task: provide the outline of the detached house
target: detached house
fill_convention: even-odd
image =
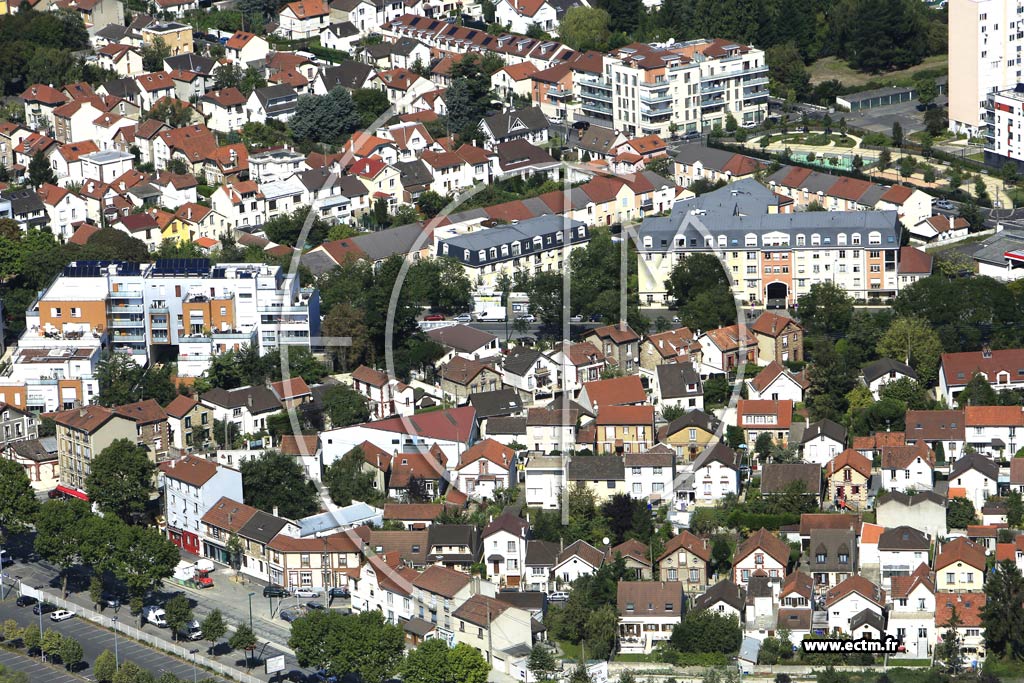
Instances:
[[[415,412],[414,392],[412,387],[389,377],[383,372],[362,365],[352,373],[352,381],[354,389],[367,400],[371,420],[383,419],[395,415],[411,415]]]
[[[882,532],[878,541],[879,564],[882,588],[889,589],[896,577],[908,577],[923,563],[928,563],[931,546],[930,536],[921,531],[909,526],[899,526]]]
[[[274,32],[291,40],[304,40],[318,37],[327,27],[330,23],[330,10],[325,0],[299,0],[287,4],[278,12],[279,28]]]
[[[791,318],[769,311],[764,311],[750,327],[757,341],[758,349],[758,363],[767,364],[773,361],[784,363],[790,361],[804,361],[803,348],[804,330],[800,324]]]
[[[484,148],[488,150],[495,150],[498,145],[515,140],[524,140],[535,145],[542,145],[548,141],[550,123],[539,107],[534,106],[522,109],[499,113],[483,119],[480,124],[480,128],[484,135]]]
[[[526,521],[511,513],[504,513],[486,525],[481,535],[483,559],[487,573],[487,579],[501,586],[520,588],[525,570],[526,562],[529,526]]]
[[[562,583],[571,583],[582,576],[593,574],[602,566],[606,558],[603,552],[583,540],[577,540],[559,552],[552,571],[556,579]]]
[[[961,457],[965,442],[965,410],[908,410],[905,419],[906,428],[905,437],[907,445],[914,445],[920,441],[932,449],[936,454],[937,460],[955,461]]]
[[[776,443],[781,445],[786,443],[792,422],[793,402],[788,400],[758,400],[740,399],[737,404],[737,425],[744,430],[748,447],[753,449],[758,437],[763,433],[769,434]]]
[[[516,483],[512,476],[516,472],[515,463],[515,452],[510,448],[492,439],[485,439],[478,442],[462,453],[458,464],[455,469],[455,477],[454,484],[472,498],[479,499],[492,499],[498,490],[508,490]]]
[[[701,356],[700,351],[700,345],[695,340],[693,332],[689,328],[683,327],[677,329],[659,333],[646,335],[640,347],[640,363],[641,371],[654,372],[659,365],[682,362],[699,361]]]
[[[847,432],[843,426],[828,419],[824,419],[813,423],[807,424],[799,441],[803,461],[823,466],[841,452],[845,447]]]
[[[252,33],[237,30],[225,43],[225,52],[227,57],[244,69],[247,64],[265,58],[269,50],[269,43],[263,38]]]
[[[593,329],[583,337],[583,341],[592,343],[598,350],[603,352],[607,361],[616,366],[626,375],[636,374],[638,370],[640,337],[627,324],[621,324],[615,325],[609,325]]]
[[[595,421],[597,432],[595,446],[595,451],[601,453],[638,453],[644,451],[654,443],[654,407],[649,405],[638,406],[606,406],[599,410]]]
[[[619,581],[617,594],[618,614],[618,639],[620,652],[650,654],[655,646],[670,639],[674,628],[681,620],[684,610],[684,595],[681,583],[661,581]]]
[[[956,630],[961,642],[963,657],[968,661],[980,664],[980,659],[985,655],[984,626],[981,614],[988,597],[983,593],[962,593],[944,592],[940,590],[935,597],[934,624],[937,642],[941,642],[955,608],[961,624]]]
[[[936,608],[935,587],[930,575],[928,564],[922,563],[909,575],[892,577],[889,595],[891,602],[886,633],[898,639],[904,646],[908,657],[929,658],[936,640],[935,618]]]
[[[656,384],[655,394],[663,410],[665,406],[680,408],[684,410],[704,410],[703,387],[700,376],[693,364],[688,362],[659,365],[655,374]]]
[[[708,541],[685,530],[666,542],[664,550],[655,560],[659,570],[659,577],[663,580],[682,583],[684,590],[688,595],[699,594],[706,590],[710,578],[711,546]]]
[[[759,351],[758,340],[752,332],[750,327],[743,325],[733,325],[711,330],[698,336],[697,340],[701,347],[702,357],[702,364],[707,371],[716,372],[730,372],[736,369],[739,365],[747,363],[757,363],[759,358]]]
[[[864,383],[870,390],[876,401],[880,398],[881,388],[887,383],[905,378],[917,381],[918,377],[916,372],[907,364],[892,359],[884,358],[868,364],[862,369],[862,379]]]
[[[950,490],[954,488],[962,488],[966,493],[965,497],[970,500],[976,510],[981,510],[988,498],[996,495],[998,491],[999,473],[999,465],[987,457],[975,452],[958,459],[950,468],[948,479]]]
[[[687,461],[692,461],[710,445],[717,441],[715,419],[702,411],[695,410],[687,412],[667,425],[659,429],[658,439],[662,443],[672,448],[678,456]]]
[[[749,535],[737,548],[733,562],[733,582],[745,588],[754,572],[763,571],[771,578],[781,578],[785,576],[790,554],[790,548],[784,541],[763,528]]]
[[[826,500],[832,503],[836,508],[862,510],[866,505],[873,462],[852,449],[846,449],[825,465]]]
[[[937,591],[960,592],[982,592],[986,565],[986,553],[982,546],[963,537],[957,537],[939,547],[934,564]]]
[[[824,602],[828,617],[828,631],[850,634],[853,630],[855,621],[863,621],[865,611],[873,613],[878,617],[882,616],[886,601],[886,592],[863,576],[852,576],[827,592]]]
[[[935,463],[935,453],[922,442],[912,446],[885,446],[881,450],[882,489],[888,491],[931,490],[933,486],[933,475]]]
[[[858,566],[856,533],[849,529],[821,529],[811,529],[809,549],[809,565],[807,569],[812,575],[814,585],[820,589],[837,586],[856,572]]]
[[[745,380],[748,398],[754,400],[789,400],[795,403],[802,402],[804,392],[809,384],[804,373],[794,374],[777,361],[772,361],[754,377]]]
[[[675,475],[675,453],[670,447],[659,444],[643,452],[624,454],[626,487],[632,497],[649,502],[651,506],[657,507],[666,501],[671,502],[673,495],[673,483]]]

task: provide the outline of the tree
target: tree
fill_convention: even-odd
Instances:
[[[300,666],[324,668],[330,672],[339,674],[358,672],[364,681],[377,683],[393,676],[400,666],[404,652],[404,635],[401,627],[386,622],[382,614],[377,611],[346,615],[335,612],[315,611],[294,621],[288,645],[294,650]]]
[[[560,671],[560,667],[551,649],[542,643],[537,643],[532,649],[527,663],[527,667],[538,683],[551,683],[556,680]]]
[[[1007,185],[1015,185],[1018,179],[1018,176],[1016,164],[1012,162],[1005,162],[1000,169],[999,176]]]
[[[91,501],[96,504],[100,511],[114,515],[127,522],[131,522],[134,515],[143,513],[152,493],[154,466],[143,447],[126,439],[117,439],[92,459],[91,471],[86,480],[86,490]]]
[[[1000,656],[1020,660],[1024,655],[1024,612],[1019,608],[1024,601],[1024,579],[1020,571],[1012,561],[1004,560],[996,565],[986,579],[984,589],[986,601],[981,611],[982,624],[984,628],[986,647]]]
[[[618,620],[615,608],[610,605],[605,604],[592,611],[586,621],[586,640],[587,651],[596,659],[607,660],[614,651]]]
[[[111,683],[154,683],[153,675],[133,662],[125,660],[121,665],[119,669],[113,678]]]
[[[833,338],[842,338],[849,328],[853,315],[853,301],[843,288],[830,281],[812,284],[807,294],[798,298],[798,308],[800,321],[808,331],[823,334]]]
[[[151,72],[158,72],[163,70],[163,61],[172,54],[170,48],[160,36],[153,41],[145,44],[142,49],[143,65],[144,70]]]
[[[977,524],[977,517],[973,503],[969,499],[962,497],[956,497],[949,501],[947,505],[947,525],[949,528],[962,529],[966,529],[969,525]]]
[[[932,402],[928,394],[928,390],[920,383],[908,377],[902,377],[896,380],[885,383],[879,391],[880,397],[896,400],[904,404],[908,410],[924,410],[929,408]]]
[[[581,51],[592,50],[603,51],[607,50],[611,32],[609,28],[610,16],[606,10],[595,7],[571,7],[564,15],[558,29],[560,40],[567,45]]]
[[[1014,529],[1019,528],[1024,517],[1024,502],[1020,493],[1016,491],[1012,491],[1006,496],[1007,512],[1007,521],[1010,528]]]
[[[947,620],[943,625],[946,630],[942,635],[942,641],[937,645],[935,654],[937,659],[944,661],[948,672],[956,676],[962,671],[964,662],[962,648],[963,643],[959,631],[963,621],[956,606],[954,605]]]
[[[108,352],[100,361],[97,368],[97,377],[100,387],[100,391],[95,400],[101,405],[109,407],[123,405],[138,400],[138,390],[141,384],[145,373],[144,369],[127,354]]]
[[[115,541],[114,558],[112,562],[114,575],[123,582],[134,597],[140,597],[172,575],[175,567],[180,560],[179,549],[155,527],[130,526],[122,524]]]
[[[915,87],[917,91],[917,98],[919,103],[928,110],[938,97],[938,86],[936,80],[930,77],[923,77],[915,81]]]
[[[373,505],[380,503],[383,498],[383,492],[376,489],[374,485],[376,479],[372,473],[363,469],[366,460],[362,448],[357,447],[334,462],[325,469],[323,477],[323,484],[327,487],[333,501],[336,505],[343,506],[349,505],[355,500]]]
[[[890,166],[892,159],[890,150],[886,148],[881,151],[878,158],[877,163],[879,170],[886,170]]]
[[[917,163],[913,156],[903,156],[900,161],[899,166],[899,174],[905,178],[911,177],[917,169]]]
[[[897,147],[902,148],[903,144],[903,131],[902,126],[899,121],[894,121],[892,125],[892,141],[894,146]]]
[[[350,344],[344,345],[331,346],[328,350],[334,358],[334,363],[340,363],[342,371],[348,371],[353,368],[365,358],[370,348],[369,334],[362,310],[345,302],[340,302],[329,308],[322,324],[323,335],[330,337],[346,337],[350,338]]]
[[[449,680],[455,683],[486,683],[491,670],[490,666],[479,651],[465,643],[460,643],[448,652]]]
[[[203,620],[200,626],[202,633],[202,637],[210,643],[210,647],[208,651],[212,654],[216,646],[216,641],[220,640],[227,632],[227,625],[220,610],[215,608]]]
[[[689,611],[680,622],[674,627],[670,641],[674,648],[682,652],[719,652],[725,654],[731,654],[738,651],[742,638],[742,630],[737,619],[733,616],[728,616],[707,610]]]
[[[65,637],[61,639],[60,646],[57,651],[61,661],[68,670],[75,671],[82,661],[84,654],[82,646],[76,639],[69,637]]]
[[[480,64],[480,56],[471,52],[453,66],[450,73],[452,80],[445,96],[448,112],[448,120],[451,130],[463,137],[471,137],[490,105],[490,79],[483,71]]]
[[[256,635],[248,624],[242,623],[237,626],[235,631],[230,637],[228,642],[230,647],[234,650],[242,650],[246,652],[247,664],[250,664],[249,659],[249,653],[255,649],[258,643]]]
[[[766,53],[766,61],[769,65],[769,90],[778,97],[785,97],[786,93],[793,91],[796,99],[804,101],[811,90],[810,77],[804,59],[793,41],[770,47]]]
[[[41,149],[32,156],[29,166],[29,182],[34,188],[38,188],[47,183],[56,185],[57,179],[52,167]]]
[[[37,625],[30,625],[25,627],[22,633],[21,639],[26,648],[29,653],[40,648],[42,641],[42,635]]]
[[[948,118],[946,109],[943,107],[934,107],[926,110],[924,114],[924,121],[927,133],[935,137],[941,135],[946,129],[948,125]]]
[[[75,499],[65,501],[51,500],[42,504],[36,519],[36,535],[34,546],[36,552],[45,559],[60,568],[63,594],[67,594],[67,570],[75,564],[80,557],[82,520],[91,514],[88,503]]]
[[[59,631],[47,628],[43,634],[41,644],[43,655],[49,655],[51,659],[58,656],[62,641],[62,637]]]
[[[178,593],[169,599],[164,606],[168,626],[172,633],[172,638],[177,639],[177,634],[183,631],[188,624],[193,620],[193,614],[189,599],[184,593]]]
[[[330,388],[324,393],[323,400],[324,410],[333,428],[339,428],[367,421],[370,416],[369,408],[365,398],[353,389],[346,385],[339,384]]]
[[[164,97],[159,100],[146,114],[146,118],[160,121],[166,124],[172,128],[178,128],[186,126],[190,123],[192,115],[192,109],[189,104],[180,100]]]
[[[296,141],[307,141],[329,143],[336,143],[343,134],[354,131],[359,122],[357,111],[351,95],[345,88],[338,86],[324,96],[306,95],[298,98],[295,113],[288,124]]]
[[[736,307],[728,277],[722,265],[715,256],[708,254],[696,253],[685,256],[674,266],[666,283],[669,293],[675,300],[680,314],[681,324],[696,329],[712,329],[725,324],[733,324],[736,319]]]
[[[897,317],[892,323],[878,343],[877,350],[880,356],[892,358],[906,362],[915,369],[922,383],[929,385],[937,381],[940,358],[943,351],[943,344],[937,333],[925,319],[913,317]]]
[[[117,668],[114,654],[108,650],[104,650],[96,659],[93,663],[93,674],[99,683],[110,683],[116,674]]]
[[[5,542],[7,534],[24,532],[29,529],[39,511],[39,503],[24,468],[13,460],[4,459],[0,461],[0,547]]]
[[[446,642],[440,639],[433,639],[424,642],[414,650],[409,653],[402,665],[402,680],[411,683],[439,683],[450,679],[450,672],[448,658],[449,648]]]
[[[2,633],[3,637],[9,644],[20,639],[22,635],[22,630],[17,621],[13,619],[6,619],[3,623],[2,627],[3,627]]]
[[[263,457],[245,461],[240,467],[246,504],[251,505],[267,512],[271,512],[276,508],[280,515],[289,519],[300,519],[317,511],[318,507],[316,486],[307,479],[301,465],[292,457],[276,451],[267,451]]]
[[[241,85],[243,74],[242,68],[237,64],[228,64],[217,67],[213,74],[213,90],[221,90],[229,88],[237,88]]]

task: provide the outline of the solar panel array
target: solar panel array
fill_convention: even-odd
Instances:
[[[153,274],[158,275],[189,275],[198,276],[207,275],[210,270],[210,263],[209,259],[197,258],[176,258],[172,259],[157,259],[153,270]]]

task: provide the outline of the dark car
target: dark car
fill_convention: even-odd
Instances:
[[[263,597],[277,597],[281,598],[289,596],[288,590],[283,587],[275,585],[269,585],[263,588]]]
[[[319,602],[313,601],[305,603],[306,607],[311,610],[322,610],[326,609],[325,605]]]
[[[308,679],[305,673],[299,670],[291,670],[282,676],[281,680],[291,683],[306,683]]]
[[[54,489],[49,491],[47,495],[49,499],[64,499],[67,497],[64,493],[57,489]]]
[[[39,601],[36,598],[28,596],[23,595],[18,597],[15,604],[19,607],[24,607],[34,605]]]
[[[303,616],[300,612],[291,610],[281,610],[280,615],[281,619],[289,623],[290,623],[302,616]]]
[[[37,603],[33,608],[33,613],[37,615],[50,613],[55,611],[59,608],[57,606],[50,603],[44,603]]]
[[[350,591],[345,587],[331,587],[328,592],[328,596],[332,598],[338,597],[345,598],[350,597]]]
[[[316,683],[340,683],[340,677],[322,670],[316,672],[309,677],[309,680]]]

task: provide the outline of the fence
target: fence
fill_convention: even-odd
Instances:
[[[35,593],[40,601],[45,601],[74,612],[77,617],[85,619],[107,629],[114,630],[131,639],[177,657],[183,661],[191,663],[193,658],[191,649],[162,639],[155,635],[108,616],[103,615],[60,597],[37,589]],[[262,679],[196,653],[195,660],[197,665],[231,680],[247,683],[266,683]]]

